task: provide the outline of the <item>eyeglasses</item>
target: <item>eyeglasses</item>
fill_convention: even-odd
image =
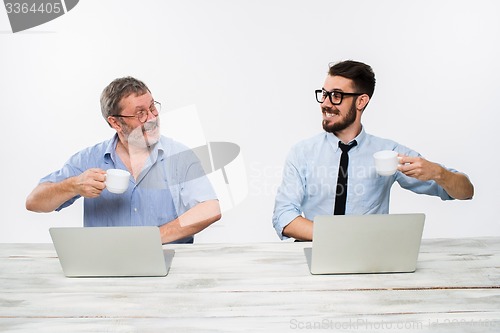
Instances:
[[[341,104],[344,97],[345,96],[356,96],[363,95],[363,93],[350,93],[338,91],[332,91],[330,92],[323,89],[319,90],[315,90],[316,99],[318,103],[322,103],[326,100],[325,99],[327,95],[332,105],[339,105]]]
[[[151,105],[148,110],[142,110],[138,111],[135,115],[111,115],[112,117],[131,118],[137,118],[141,123],[145,123],[148,118],[148,114],[150,111],[152,115],[156,117],[159,113],[161,110],[161,103],[154,101]]]

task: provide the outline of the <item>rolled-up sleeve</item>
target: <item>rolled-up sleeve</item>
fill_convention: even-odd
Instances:
[[[302,214],[301,208],[301,204],[303,200],[305,191],[305,180],[303,175],[303,171],[299,166],[296,152],[292,151],[287,156],[284,168],[282,182],[277,192],[273,216],[273,225],[279,237],[283,240],[289,238],[283,235],[283,231],[284,227],[297,217]]]
[[[173,141],[171,144],[175,153],[167,157],[166,162],[167,177],[176,210],[178,215],[182,214],[199,203],[210,200],[216,200],[218,199],[212,185],[205,172],[199,159],[193,151],[185,146]]]
[[[431,180],[427,181],[423,181],[407,176],[400,172],[397,172],[396,180],[401,187],[411,191],[418,194],[423,194],[427,195],[436,196],[444,200],[454,200],[443,188],[434,181]],[[423,157],[421,154],[404,146],[398,145],[396,150],[400,153],[408,156],[417,157]],[[457,170],[445,167],[444,165],[440,165],[444,168],[454,173],[458,172]]]
[[[443,200],[455,200],[444,190],[445,189],[432,180],[426,181],[421,181],[417,179],[407,176],[399,172],[396,180],[402,188],[406,189],[418,194],[424,194],[433,196],[437,196]],[[448,170],[452,172],[458,172],[457,170],[446,168]]]
[[[76,166],[76,162],[78,161],[79,157],[78,155],[74,155],[68,160],[60,170],[55,171],[44,177],[39,181],[39,184],[49,182],[54,183],[58,183],[68,178],[76,176],[80,174],[83,171]],[[62,205],[55,209],[55,211],[59,211],[73,204],[81,196],[76,196],[63,203]]]

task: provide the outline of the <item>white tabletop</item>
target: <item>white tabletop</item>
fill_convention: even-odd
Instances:
[[[202,244],[165,246],[176,251],[168,277],[150,278],[66,278],[63,274],[52,244],[0,244],[0,332],[198,332],[202,331],[221,332],[343,331],[348,332],[500,332],[500,239],[496,238],[423,240],[416,273],[399,274],[327,275],[310,275],[303,250],[309,243]]]

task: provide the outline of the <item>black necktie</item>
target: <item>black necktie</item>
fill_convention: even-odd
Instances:
[[[334,215],[345,215],[345,211],[347,194],[347,184],[348,174],[347,174],[349,158],[348,153],[349,150],[357,145],[357,143],[354,139],[354,141],[347,145],[339,141],[339,146],[342,151],[340,162],[337,182],[336,193],[335,205],[334,210]]]

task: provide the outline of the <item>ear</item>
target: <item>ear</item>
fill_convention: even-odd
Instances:
[[[370,99],[370,97],[366,94],[364,94],[359,96],[356,102],[357,106],[356,104],[357,109],[363,111],[367,105]]]
[[[107,120],[109,125],[114,129],[118,131],[119,130],[121,130],[121,125],[119,121],[114,117],[112,116],[108,116]]]

